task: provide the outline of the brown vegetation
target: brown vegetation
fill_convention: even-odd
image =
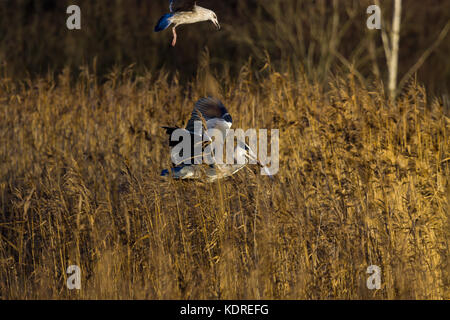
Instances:
[[[67,69],[55,79],[51,76],[22,82],[14,81],[5,72],[0,82],[0,297],[4,299],[19,298],[38,298],[239,299],[243,298],[336,299],[348,298],[429,299],[449,299],[448,265],[449,121],[439,100],[427,100],[424,88],[413,81],[395,103],[389,102],[381,85],[375,83],[365,89],[351,72],[329,79],[326,87],[298,72],[295,80],[291,73],[279,73],[269,65],[255,77],[249,66],[244,66],[236,80],[209,73],[207,60],[202,63],[202,76],[184,87],[163,72],[138,76],[132,69],[114,70],[103,84],[86,67],[74,82]],[[259,175],[254,167],[240,171],[234,176],[211,184],[166,180],[159,177],[160,170],[170,165],[169,151],[161,124],[183,124],[197,98],[209,93],[221,97],[235,119],[236,128],[280,128],[280,170],[273,181]],[[82,289],[70,291],[65,287],[67,266],[77,264],[82,269]],[[366,286],[368,265],[379,265],[382,270],[382,288],[371,292]]]

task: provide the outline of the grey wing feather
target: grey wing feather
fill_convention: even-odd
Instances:
[[[186,11],[192,11],[196,3],[196,1],[194,0],[170,0],[170,4],[169,7],[171,12]]]
[[[224,105],[223,105],[221,101],[215,98],[207,97],[209,98],[202,98],[197,101],[192,112],[191,117],[187,124],[186,129],[192,132],[194,131],[194,121],[202,121],[203,118],[206,122],[207,121],[214,118],[220,118],[228,112]]]

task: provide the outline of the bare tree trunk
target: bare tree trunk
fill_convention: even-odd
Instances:
[[[389,83],[388,87],[391,99],[396,98],[397,88],[398,61],[398,60],[400,33],[401,14],[402,0],[395,0],[394,9],[391,37],[391,48],[389,57],[390,61],[388,65],[389,67]]]

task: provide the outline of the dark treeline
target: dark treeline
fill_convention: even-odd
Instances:
[[[184,26],[179,28],[179,42],[175,48],[170,47],[171,32],[154,33],[153,28],[159,16],[168,11],[169,0],[0,0],[0,59],[5,70],[16,79],[59,71],[69,65],[74,72],[84,65],[95,66],[97,75],[105,75],[115,66],[127,66],[134,63],[136,69],[154,71],[162,68],[179,73],[181,79],[191,79],[198,68],[198,61],[207,48],[211,67],[234,76],[251,56],[255,70],[264,66],[266,57],[270,55],[271,63],[281,69],[289,67],[293,70],[304,69],[312,78],[325,79],[328,73],[353,68],[368,81],[379,77],[385,81],[387,71],[380,31],[371,31],[366,28],[366,8],[375,1],[337,0],[254,0],[198,1],[198,4],[213,9],[218,15],[223,28],[218,33],[211,23],[202,23],[195,26]],[[399,67],[399,81],[417,61],[426,49],[431,47],[450,18],[450,1],[430,0],[426,1],[404,0],[403,4]],[[432,93],[446,93],[450,85],[450,39],[448,34],[423,64],[418,73],[419,81],[424,82]],[[72,32],[66,28],[66,8],[72,4],[80,5],[82,12],[82,30]],[[382,1],[383,18],[389,31],[392,12],[392,1]]]

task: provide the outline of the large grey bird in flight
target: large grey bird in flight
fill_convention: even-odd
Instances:
[[[174,25],[172,29],[173,33],[173,37],[172,46],[175,46],[177,40],[176,27],[183,24],[190,24],[199,22],[204,21],[210,21],[220,30],[220,25],[217,17],[215,13],[211,10],[202,7],[197,5],[195,0],[170,0],[170,6],[169,4],[170,13],[164,14],[159,20],[153,31],[158,32],[165,30],[172,24]]]
[[[215,98],[209,97],[207,98],[202,98],[196,102],[190,118],[185,128],[167,127],[163,127],[170,137],[175,130],[186,130],[191,138],[191,154],[194,155],[194,136],[200,134],[194,131],[195,122],[201,121],[207,130],[212,129],[216,129],[223,133],[225,138],[232,125],[232,118],[221,101]],[[205,169],[199,164],[186,164],[178,165],[170,170],[163,170],[160,176],[166,176],[171,175],[177,179],[198,179],[205,178],[209,182],[232,175],[247,165],[245,164],[219,164],[215,163],[210,165]],[[244,157],[248,159],[252,159],[259,163],[255,154],[245,142],[238,142],[234,150],[235,157]],[[169,145],[172,147],[178,144],[169,138]],[[205,134],[204,130],[201,134]]]

